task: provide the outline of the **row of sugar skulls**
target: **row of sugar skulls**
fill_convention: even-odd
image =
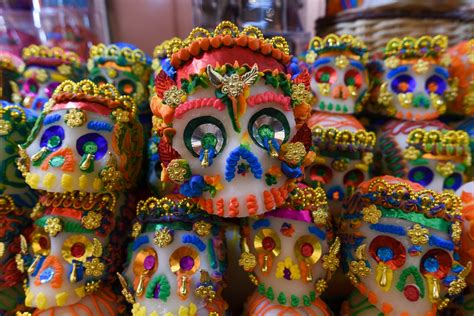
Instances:
[[[60,84],[46,103],[29,137],[20,149],[17,164],[28,185],[39,193],[39,200],[31,215],[34,220],[31,234],[23,236],[20,253],[16,259],[18,269],[27,275],[25,282],[25,306],[34,308],[33,315],[119,315],[126,312],[125,304],[120,300],[122,296],[114,292],[115,273],[121,270],[121,264],[126,254],[122,246],[134,211],[133,200],[126,191],[134,185],[140,168],[143,145],[142,127],[138,120],[137,108],[132,98],[122,95],[110,84],[96,85],[88,79],[76,83],[67,80]]]

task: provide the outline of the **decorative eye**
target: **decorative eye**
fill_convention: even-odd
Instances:
[[[388,236],[383,235],[377,237],[373,239],[369,247],[369,252],[373,259],[378,263],[383,263],[389,266],[391,270],[395,270],[401,267],[405,264],[406,258],[406,253],[405,248],[402,243],[393,238]]]
[[[23,88],[23,89],[26,93],[35,95],[38,93],[39,89],[38,83],[37,83],[35,79],[31,78],[30,78],[24,83]]]
[[[248,128],[249,133],[253,141],[260,147],[266,149],[268,146],[268,142],[275,140],[280,144],[284,143],[288,140],[290,132],[290,127],[286,116],[281,112],[272,108],[265,108],[254,114],[249,121]]]
[[[133,265],[133,271],[135,275],[140,276],[145,275],[149,275],[154,273],[158,266],[158,260],[157,255],[155,251],[151,246],[146,248],[142,249],[136,254]]]
[[[64,129],[60,126],[51,126],[45,130],[41,138],[40,143],[41,148],[45,148],[49,150],[50,151],[54,151],[58,150],[61,146],[64,139],[65,135]]]
[[[323,66],[316,71],[315,76],[315,80],[319,83],[328,83],[333,84],[337,79],[337,73],[335,69],[329,66]]]
[[[267,255],[271,254],[276,257],[280,254],[281,248],[281,242],[279,237],[276,232],[268,228],[264,228],[259,231],[255,236],[254,241],[254,247],[258,253],[263,253]]]
[[[170,256],[169,261],[170,268],[173,273],[178,273],[188,275],[194,274],[198,270],[200,266],[200,259],[199,255],[197,251],[191,247],[186,246],[182,246],[174,251],[172,255]]]
[[[133,94],[136,90],[136,83],[133,81],[129,79],[122,79],[118,84],[118,86],[117,86],[120,93],[125,95],[129,95]]]
[[[326,184],[330,183],[331,179],[333,178],[333,174],[331,169],[324,165],[319,164],[312,166],[310,170],[309,175],[311,181]]]
[[[391,83],[391,89],[396,93],[407,93],[412,92],[415,90],[416,86],[416,82],[414,78],[410,75],[406,74],[401,74],[393,79]]]
[[[108,147],[107,140],[101,135],[97,133],[89,133],[78,138],[76,145],[77,152],[82,156],[87,155],[94,155],[94,160],[99,160],[107,153]]]
[[[433,181],[434,175],[433,171],[429,168],[425,166],[420,166],[413,168],[409,171],[408,175],[408,179],[411,181],[418,183],[424,186],[428,185]]]
[[[364,174],[361,170],[357,169],[354,169],[349,171],[345,174],[343,178],[343,182],[346,187],[355,187],[357,186],[364,181]]]
[[[428,94],[433,93],[440,95],[441,95],[445,92],[447,88],[447,84],[446,80],[441,77],[437,75],[433,75],[427,79],[425,85],[425,89]]]
[[[85,262],[87,258],[92,256],[92,248],[93,250],[92,244],[86,236],[80,235],[73,235],[66,239],[63,244],[61,252],[62,256],[67,262],[72,263],[75,261]]]
[[[420,264],[420,270],[423,275],[430,275],[438,279],[442,279],[446,277],[452,266],[452,259],[449,253],[441,249],[437,248],[436,249],[432,249],[427,252],[422,258]]]
[[[95,77],[92,80],[96,85],[101,86],[99,85],[107,84],[108,82],[106,78],[100,75],[99,75]]]
[[[359,88],[362,86],[363,80],[361,72],[355,69],[350,69],[345,73],[344,80],[346,86],[356,86],[354,87]]]
[[[463,183],[463,178],[462,174],[456,172],[445,178],[443,185],[443,189],[447,190],[451,190],[456,191]]]
[[[215,155],[217,155],[224,149],[226,142],[226,132],[222,123],[216,118],[208,116],[193,119],[186,126],[183,136],[185,144],[189,151],[196,157],[200,156],[202,150],[213,150]]]
[[[59,82],[50,82],[44,89],[45,95],[50,99],[53,94],[55,89],[59,86]]]
[[[314,264],[320,260],[322,253],[322,247],[320,243],[316,237],[309,235],[299,237],[294,246],[294,251],[295,257],[299,260],[304,262],[307,264]]]
[[[49,235],[45,233],[41,230],[38,230],[33,233],[31,245],[32,250],[34,255],[48,256],[50,253],[51,244],[50,243],[50,239]]]

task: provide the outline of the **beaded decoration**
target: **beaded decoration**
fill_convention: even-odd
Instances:
[[[458,86],[459,92],[457,98],[448,104],[449,110],[457,114],[465,114],[469,116],[474,116],[474,38],[468,41],[462,42],[455,46],[450,48],[449,51],[452,61],[449,71],[452,76],[458,81]]]
[[[339,55],[344,55],[353,59],[361,60],[364,64],[367,60],[367,48],[364,42],[360,38],[347,34],[339,36],[336,34],[329,34],[323,38],[316,36],[308,43],[308,49],[304,55],[305,61],[309,64],[313,64],[316,59],[324,55],[328,55],[336,53]]]
[[[58,66],[64,64],[71,65],[72,67],[79,68],[80,66],[80,57],[74,52],[66,51],[59,47],[54,47],[50,48],[46,46],[39,46],[33,44],[23,49],[22,53],[22,57],[25,62],[27,66],[31,64],[41,63],[44,62],[51,66]]]

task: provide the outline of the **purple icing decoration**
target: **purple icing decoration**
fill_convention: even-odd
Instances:
[[[48,84],[44,89],[45,94],[50,98],[51,98],[52,94],[59,84],[58,82],[52,82]]]
[[[154,298],[158,299],[159,297],[161,285],[158,283],[155,288],[154,293]]]
[[[80,137],[77,141],[76,146],[77,152],[82,156],[84,155],[84,151],[83,147],[85,143],[90,142],[94,142],[97,146],[97,151],[94,155],[94,159],[96,160],[100,160],[107,152],[108,148],[107,140],[101,135],[97,133],[90,133]]]
[[[310,223],[312,223],[312,219],[311,212],[306,210],[300,210],[296,211],[289,208],[281,208],[265,213],[266,216],[270,216],[279,218],[288,219],[305,222]]]
[[[64,139],[65,136],[64,129],[60,126],[55,125],[50,127],[45,130],[41,138],[40,142],[40,146],[43,147],[47,147],[50,151],[54,151],[60,148]],[[47,143],[49,142],[48,141],[55,136],[59,137],[60,142],[57,142],[55,146],[50,146],[52,145]]]
[[[412,92],[414,91],[416,86],[416,82],[414,78],[411,76],[407,74],[403,74],[394,78],[392,82],[391,83],[391,89],[396,93],[405,93]],[[400,83],[407,83],[409,88],[405,91],[401,91],[399,88]]]
[[[180,268],[185,271],[188,271],[192,269],[194,265],[194,260],[192,257],[188,256],[185,256],[181,258],[180,263]]]
[[[155,258],[153,256],[149,255],[144,260],[144,268],[147,270],[152,270],[155,264]]]
[[[284,278],[288,280],[291,280],[291,272],[288,268],[284,268]]]

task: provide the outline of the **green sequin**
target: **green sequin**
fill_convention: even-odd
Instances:
[[[57,156],[50,159],[49,164],[51,167],[55,167],[56,168],[60,167],[64,164],[65,160],[66,159],[62,156]]]
[[[48,148],[54,148],[61,144],[61,138],[59,136],[55,135],[50,138],[49,139],[47,143]]]
[[[97,152],[98,148],[97,144],[95,142],[89,141],[83,145],[83,151],[87,154],[95,154]]]

